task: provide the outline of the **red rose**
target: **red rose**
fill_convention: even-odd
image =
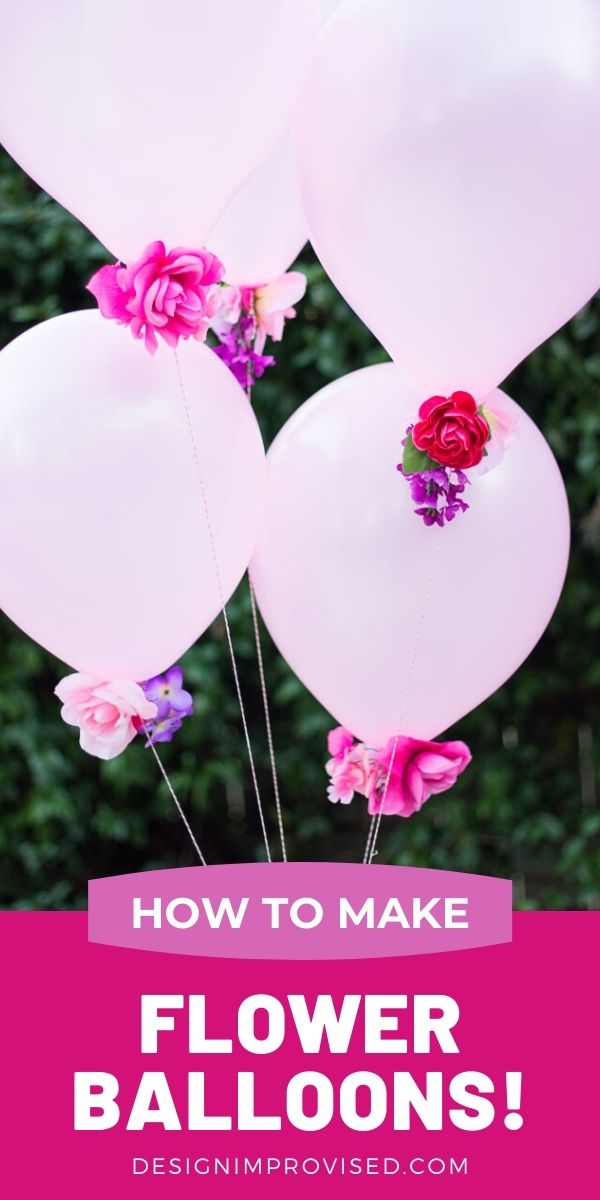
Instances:
[[[434,461],[444,466],[460,469],[466,469],[478,465],[482,460],[485,446],[490,437],[490,427],[478,410],[476,402],[468,392],[456,391],[449,397],[434,396],[423,403],[419,410],[419,419],[412,431],[412,439],[415,447],[424,452]]]

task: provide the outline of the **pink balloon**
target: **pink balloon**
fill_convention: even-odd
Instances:
[[[318,0],[229,0],[225,6],[212,0],[181,0],[169,9],[162,0],[51,0],[21,0],[4,14],[0,43],[0,140],[30,175],[88,226],[117,257],[129,262],[139,256],[145,245],[159,238],[170,246],[200,246],[229,199],[275,143],[291,113],[316,42],[320,18]]]
[[[327,21],[334,11],[340,4],[341,0],[321,0],[321,20],[323,24]]]
[[[91,310],[50,319],[19,337],[0,353],[0,504],[5,515],[0,528],[0,602],[8,615],[28,634],[75,669],[110,679],[144,680],[171,666],[208,626],[221,607],[208,530],[173,352],[164,346],[152,359],[128,333]],[[177,348],[198,446],[225,598],[229,597],[243,575],[255,543],[264,496],[264,453],[256,420],[243,392],[227,369],[207,347],[188,341]]]
[[[501,382],[518,362],[576,312],[600,284],[600,18],[598,0],[372,0],[345,0],[327,23],[299,112],[301,178],[311,240],[334,282],[414,384],[422,398],[463,388],[480,398]]]
[[[207,238],[207,243],[225,265],[225,276],[228,283],[255,288],[282,275],[295,260],[308,238],[298,179],[294,143],[288,130],[263,164],[256,169],[226,208]]]
[[[504,402],[521,417],[517,438],[499,465],[484,476],[473,475],[467,498],[471,508],[444,528],[426,528],[414,510],[408,487],[397,471],[405,429],[415,416],[419,400],[392,363],[357,371],[322,390],[292,416],[267,455],[267,496],[265,517],[250,571],[262,614],[278,648],[292,668],[341,725],[371,746],[382,747],[395,733],[431,740],[483,701],[517,669],[543,633],[559,598],[568,562],[569,514],[562,480],[549,447],[532,420],[505,396]]]
[[[230,202],[211,231],[207,241],[225,265],[227,282],[239,286],[256,287],[271,281],[283,274],[295,260],[308,239],[308,231],[300,189],[296,149],[291,130],[287,130],[266,159],[248,178]],[[341,0],[320,0],[320,21],[323,26]]]

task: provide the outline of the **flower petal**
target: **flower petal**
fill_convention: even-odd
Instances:
[[[300,272],[288,272],[256,291],[256,304],[257,310],[264,314],[279,313],[294,306],[305,295],[307,283],[306,276]]]

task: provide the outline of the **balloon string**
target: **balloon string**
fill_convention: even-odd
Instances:
[[[276,809],[278,827],[283,861],[288,862],[277,768],[272,731],[268,694],[267,690],[257,609],[254,591],[250,576],[248,576],[248,581],[253,625],[256,648],[268,746]]]
[[[395,736],[385,781],[379,812],[372,818],[369,829],[363,860],[363,865],[371,865],[376,852],[376,844],[380,828],[382,813],[387,795],[395,758],[399,735]]]
[[[369,856],[373,834],[376,823],[376,817],[373,816],[369,825],[368,833],[362,863],[367,866],[369,862]]]
[[[268,696],[256,602],[251,579],[248,575],[248,581],[255,643],[265,719],[265,724],[273,785],[277,819],[283,861],[288,862],[279,786],[278,773],[273,739]],[[249,403],[252,403],[252,392],[254,380],[252,362],[248,359],[246,371],[246,395]],[[249,342],[254,346],[257,329],[255,309],[253,302],[248,312],[252,319],[252,324]]]
[[[148,740],[148,744],[151,749],[160,771],[166,784],[171,797],[181,818],[202,865],[206,867],[207,864],[179,801],[167,772],[157,751],[153,742]],[[151,734],[144,722],[143,727],[147,740],[151,738]]]
[[[430,572],[426,585],[410,663],[407,674],[398,726],[402,726],[414,678],[416,667],[425,629],[427,612],[437,571],[444,532],[436,528],[428,532],[429,537],[436,536],[436,547],[432,558]],[[371,865],[376,852],[376,847],[392,773],[400,734],[397,734],[394,739],[378,813],[372,818],[369,829],[363,859],[363,865]]]
[[[212,557],[215,573],[235,687],[241,716],[245,741],[268,863],[272,861],[258,781],[236,659],[217,554],[215,538],[208,502],[208,498],[187,396],[177,349],[174,349],[174,353],[179,383],[202,499],[202,503],[208,531]]]

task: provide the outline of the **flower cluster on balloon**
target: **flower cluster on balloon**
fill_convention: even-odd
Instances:
[[[471,754],[466,744],[460,741],[431,742],[398,735],[390,740],[379,751],[356,740],[348,730],[339,727],[329,732],[328,747],[331,757],[326,764],[326,770],[331,780],[328,790],[329,799],[335,803],[349,804],[356,793],[367,798],[369,814],[396,815],[407,818],[418,812],[432,795],[440,794],[450,789],[471,761]]]
[[[140,684],[125,680],[107,681],[88,674],[74,673],[63,678],[55,689],[55,694],[62,703],[61,716],[66,723],[80,730],[80,747],[89,754],[106,761],[117,757],[139,733],[146,738],[146,747],[171,741],[174,734],[181,728],[184,719],[193,714],[193,697],[183,687],[183,673],[180,667],[174,665],[162,676],[155,677]]]
[[[396,466],[409,485],[412,500],[419,506],[414,510],[427,526],[445,526],[470,507],[462,495],[470,482],[467,471],[487,462],[486,471],[498,465],[505,451],[515,438],[518,424],[516,416],[504,412],[494,413],[493,400],[479,406],[470,394],[457,391],[448,398],[439,396],[431,397],[420,406],[417,422],[408,426],[403,443],[403,460]]]
[[[108,264],[99,269],[86,285],[97,301],[103,316],[129,328],[134,338],[143,341],[146,349],[152,355],[156,353],[159,337],[174,350],[181,340],[206,341],[209,326],[218,337],[218,344],[211,348],[231,371],[239,384],[249,393],[254,383],[275,360],[273,356],[264,354],[266,339],[281,341],[286,321],[296,316],[294,305],[303,297],[306,289],[306,277],[300,272],[289,272],[266,284],[254,288],[223,285],[224,266],[217,256],[206,249],[176,248],[167,252],[164,242],[156,241],[147,246],[141,256],[131,264]]]
[[[227,285],[221,289],[219,306],[210,326],[219,338],[218,344],[213,348],[218,357],[227,365],[241,385],[249,392],[257,379],[261,378],[267,368],[275,364],[275,357],[263,354],[268,336],[277,343],[282,340],[285,322],[296,317],[295,305],[304,297],[307,282],[305,275],[298,271],[288,272],[269,283],[255,288]]]

